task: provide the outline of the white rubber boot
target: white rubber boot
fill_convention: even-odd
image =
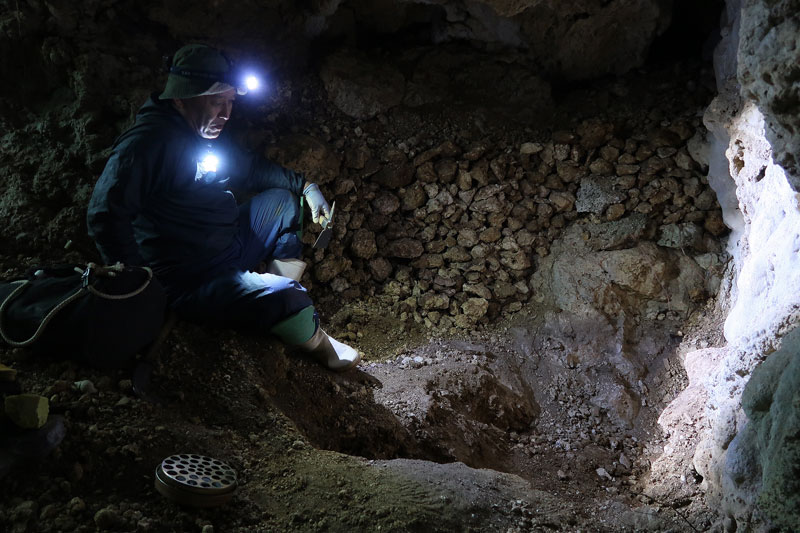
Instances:
[[[299,282],[307,265],[305,262],[299,259],[290,259],[274,259],[267,264],[266,271],[268,273],[289,278]]]
[[[321,364],[331,370],[340,372],[352,368],[359,362],[361,357],[357,350],[328,336],[322,329],[318,327],[314,335],[308,341],[298,346],[303,350],[308,352],[314,356]]]

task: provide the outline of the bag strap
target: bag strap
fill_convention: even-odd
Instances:
[[[75,266],[76,271],[81,273],[81,285],[78,289],[56,305],[43,319],[32,336],[28,339],[23,341],[14,341],[5,333],[3,325],[3,319],[6,309],[12,300],[20,294],[33,281],[29,280],[13,281],[20,285],[10,293],[0,305],[0,336],[9,345],[15,347],[26,347],[35,342],[43,332],[46,326],[58,312],[70,303],[83,295],[87,291],[101,298],[111,300],[120,300],[132,298],[145,290],[153,279],[153,271],[148,267],[141,267],[147,274],[147,278],[140,287],[128,293],[117,295],[105,293],[95,288],[91,283],[93,270],[97,270],[97,274],[113,277],[123,270],[125,266],[120,263],[106,267],[100,267],[93,263],[89,263],[84,271]]]
[[[121,263],[106,267],[99,267],[93,263],[89,263],[86,270],[82,274],[83,286],[87,288],[89,292],[101,298],[112,300],[119,300],[131,298],[143,292],[149,285],[153,277],[153,273],[151,267],[138,267],[146,271],[147,277],[141,286],[128,293],[118,295],[105,293],[95,288],[90,282],[91,270],[96,269],[98,275],[105,275],[111,277],[115,276],[125,268]]]
[[[23,291],[31,282],[30,280],[24,280],[12,282],[20,284],[0,305],[0,335],[6,343],[14,347],[26,347],[36,341],[52,318],[63,308],[73,301],[81,296],[85,292],[85,288],[81,287],[58,304],[45,316],[32,336],[28,339],[24,341],[15,341],[9,338],[3,327],[3,321],[4,313],[11,300]]]

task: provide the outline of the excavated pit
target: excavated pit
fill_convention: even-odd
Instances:
[[[655,423],[659,415],[687,384],[677,348],[681,339],[675,336],[676,325],[652,324],[637,351],[628,352],[623,370],[592,354],[593,347],[575,331],[583,322],[574,318],[564,326],[567,331],[508,324],[500,333],[471,336],[467,340],[439,339],[416,346],[399,348],[393,360],[368,364],[359,374],[332,384],[332,391],[345,393],[342,401],[318,405],[312,417],[283,399],[307,393],[299,390],[275,392],[276,401],[312,443],[319,447],[374,459],[410,458],[431,460],[440,463],[461,462],[473,468],[486,468],[519,475],[538,489],[567,493],[578,485],[589,493],[613,486],[623,490],[647,476],[649,461],[659,454],[665,436]],[[683,473],[699,484],[698,474],[690,469]],[[663,335],[652,335],[657,328]]]

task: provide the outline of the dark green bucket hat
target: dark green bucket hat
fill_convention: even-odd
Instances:
[[[232,72],[231,64],[220,50],[206,45],[198,44],[191,44],[182,47],[174,54],[165,88],[159,97],[161,99],[180,99],[206,95],[218,94],[236,88],[238,94],[245,94],[247,89],[235,87],[230,80]]]

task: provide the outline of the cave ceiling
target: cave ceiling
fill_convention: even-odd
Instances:
[[[223,46],[235,55],[268,56],[276,66],[288,68],[308,64],[310,43],[316,41],[323,50],[348,45],[375,48],[405,44],[423,45],[457,41],[521,51],[541,73],[558,78],[585,79],[609,73],[621,74],[643,63],[654,40],[668,28],[672,17],[671,0],[583,0],[575,2],[506,0],[474,1],[322,0],[307,2],[241,0],[201,3],[178,0],[150,2],[84,0],[79,2],[30,0],[8,4],[5,16],[0,14],[0,36],[9,50],[19,51],[0,68],[8,76],[22,68],[34,68],[40,62],[46,71],[68,62],[86,49],[129,55],[133,61],[151,65],[157,58],[184,42],[204,41]]]

